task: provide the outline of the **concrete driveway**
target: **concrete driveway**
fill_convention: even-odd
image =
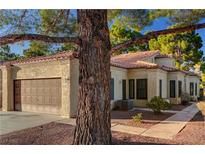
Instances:
[[[27,112],[6,112],[0,111],[0,135],[2,135],[16,131],[18,131],[24,129],[38,126],[52,122],[56,121],[60,121],[62,120],[66,118],[64,118],[59,116],[46,114],[33,113]]]

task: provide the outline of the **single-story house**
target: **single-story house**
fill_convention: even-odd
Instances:
[[[0,64],[0,107],[4,111],[23,111],[45,113],[54,114],[71,117],[75,117],[77,105],[77,100],[79,68],[78,54],[75,52],[60,52],[53,55],[37,57],[7,62]],[[147,101],[149,101],[152,97],[157,96],[170,100],[170,102],[176,104],[180,103],[180,97],[182,92],[188,92],[196,100],[199,96],[199,89],[200,79],[198,75],[192,72],[179,70],[175,68],[175,59],[168,55],[164,55],[157,51],[146,51],[141,52],[122,54],[111,58],[111,86],[110,93],[112,106],[116,100],[128,99],[133,100],[135,106],[145,106]]]

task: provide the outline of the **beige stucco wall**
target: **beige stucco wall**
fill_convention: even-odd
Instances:
[[[7,93],[6,87],[7,85],[7,89],[13,89],[13,80],[22,79],[32,79],[53,78],[61,78],[61,89],[62,87],[61,94],[61,103],[60,112],[59,114],[56,110],[56,113],[61,115],[64,116],[70,116],[70,87],[70,60],[57,60],[59,61],[43,62],[24,64],[17,64],[13,66],[10,66],[10,71],[6,71],[6,69],[3,69],[3,110],[13,110],[13,108],[8,109],[5,104],[10,104],[10,106],[14,106],[13,95],[13,90],[9,90],[9,98],[7,98],[6,91]],[[52,106],[47,105],[45,110],[50,111],[54,110]],[[35,108],[34,106],[33,111],[30,106],[25,106],[24,109],[25,110],[28,108],[34,112],[35,112]],[[8,82],[8,80],[7,76],[8,76],[10,75],[11,82]],[[8,99],[13,99],[9,102]],[[11,73],[6,73],[9,72]]]
[[[3,110],[5,111],[14,110],[13,89],[13,80],[20,79],[61,78],[61,84],[62,90],[61,92],[62,96],[60,112],[59,114],[63,116],[74,117],[76,114],[78,98],[79,68],[79,63],[78,59],[70,59],[66,60],[62,60],[47,62],[43,62],[24,64],[20,64],[12,66],[1,66],[2,74],[2,89],[3,93],[2,98]],[[159,96],[159,80],[162,79],[162,98],[169,98],[169,80],[176,80],[176,98],[170,99],[172,103],[180,103],[180,98],[178,98],[178,81],[181,80],[182,82],[182,89],[187,91],[189,94],[189,83],[193,82],[198,84],[198,96],[199,94],[199,78],[195,76],[186,76],[180,72],[167,72],[160,69],[125,69],[111,66],[111,77],[114,78],[114,100],[110,101],[112,106],[113,101],[120,100],[122,99],[122,80],[126,79],[126,96],[129,100],[129,79],[135,79],[135,93],[134,106],[146,106],[147,101],[151,100],[151,98],[155,96]],[[148,97],[146,100],[142,100],[136,99],[136,79],[147,79],[148,83],[147,94],[148,92]],[[153,61],[153,59],[147,59],[147,61]],[[1,70],[0,72],[0,82],[1,80]],[[185,87],[185,80],[187,85],[185,89]],[[0,87],[0,93],[1,91],[1,85]]]
[[[114,78],[114,100],[118,100],[122,99],[122,80],[124,79],[126,80],[126,84],[128,88],[127,73],[127,69],[119,68],[111,66],[111,78]],[[128,92],[127,91],[126,96],[128,96]]]
[[[159,96],[159,80],[162,79],[162,85],[163,83],[162,90],[162,96],[163,98],[167,98],[167,89],[166,91],[167,85],[167,72],[163,71],[159,69],[129,69],[128,72],[128,79],[135,79],[135,94],[134,105],[137,106],[146,106],[146,103],[151,100],[154,96]],[[147,79],[147,97],[149,97],[145,100],[146,99],[136,99],[136,79]]]
[[[175,67],[175,59],[173,58],[156,58],[155,60],[156,64],[160,65],[160,66],[164,65],[165,66],[171,67]]]
[[[10,65],[6,65],[8,66],[1,66],[2,74],[2,110],[5,111],[12,111],[14,110],[13,97],[13,86],[12,73],[12,69]]]
[[[193,82],[194,84],[194,94],[193,99],[196,100],[197,100],[197,99],[199,96],[200,87],[199,89],[200,81],[200,80],[198,76],[192,76],[186,75],[185,79],[186,81],[186,92],[190,94],[190,82]],[[197,83],[197,95],[195,95],[195,83]]]
[[[78,97],[78,93],[79,77],[79,63],[78,59],[71,59],[70,64],[70,91],[69,95],[70,99],[70,113],[71,117],[75,117],[77,112],[77,107]]]
[[[186,91],[185,90],[185,85],[186,83],[185,78],[185,74],[181,72],[169,72],[168,75],[168,80],[167,85],[168,89],[167,87],[168,92],[168,96],[171,102],[171,103],[175,104],[179,104],[181,103],[181,99],[178,95],[178,81],[182,81],[182,92]],[[175,96],[177,97],[173,98],[170,98],[170,80],[175,80],[176,82],[176,87],[175,92],[176,92]]]
[[[169,74],[165,71],[158,69],[157,74],[157,86],[156,87],[157,91],[157,95],[158,97],[160,93],[159,90],[159,84],[160,80],[159,82],[160,78],[162,81],[162,98],[167,99],[168,98],[167,87],[167,74]]]
[[[146,69],[129,69],[128,72],[128,80],[131,79],[135,79],[135,99],[133,99],[134,104],[132,105],[137,106],[145,106],[147,102],[147,100],[142,100],[136,99],[136,79],[147,79],[148,77],[148,73]],[[149,82],[148,84],[148,88],[149,90]],[[126,89],[129,89],[129,85],[127,86],[128,88]],[[148,94],[148,96],[150,92],[148,90]]]

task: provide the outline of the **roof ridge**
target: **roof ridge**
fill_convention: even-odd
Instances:
[[[32,57],[28,58],[24,58],[16,60],[8,61],[4,61],[2,65],[10,64],[14,64],[27,63],[38,61],[40,62],[41,61],[45,61],[53,59],[61,59],[68,58],[77,57],[78,55],[79,54],[74,51],[67,50],[69,51],[63,51],[48,55],[40,56]]]
[[[118,55],[112,56],[112,58],[120,56],[125,56],[130,55],[134,54],[132,55],[137,54],[144,54],[151,53],[155,53],[159,52],[160,54],[160,51],[158,50],[151,50],[153,51],[149,50],[151,51],[148,50],[146,51],[136,51],[132,52],[124,53]]]

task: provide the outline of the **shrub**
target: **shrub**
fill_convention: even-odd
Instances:
[[[187,105],[190,101],[191,98],[189,94],[185,92],[182,92],[181,97],[181,104],[183,105]]]
[[[137,114],[132,117],[134,122],[138,124],[139,123],[141,123],[142,117],[142,113],[139,113]]]
[[[150,101],[150,102],[147,103],[147,107],[151,108],[155,114],[160,114],[161,113],[161,109],[162,110],[170,109],[171,108],[171,104],[166,101],[158,96],[153,97]]]

